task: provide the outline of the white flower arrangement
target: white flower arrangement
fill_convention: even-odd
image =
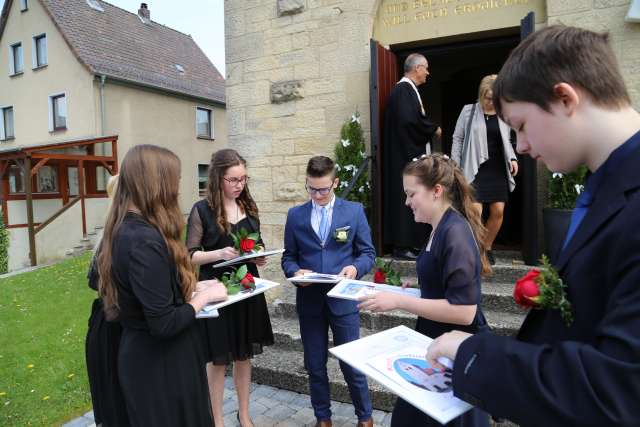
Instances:
[[[350,141],[347,139],[341,139],[341,142],[342,146],[346,148],[347,147],[350,145]]]
[[[353,114],[351,118],[351,122],[355,122],[359,124],[360,124],[360,118],[358,114],[356,113],[357,114]]]

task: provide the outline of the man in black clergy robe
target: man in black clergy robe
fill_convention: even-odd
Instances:
[[[422,246],[426,240],[429,225],[415,223],[411,210],[405,206],[405,195],[402,182],[402,172],[406,164],[413,159],[426,153],[426,147],[434,135],[440,137],[441,131],[426,115],[417,87],[425,83],[429,75],[427,59],[422,55],[413,53],[407,57],[404,64],[404,76],[392,90],[388,101],[385,117],[382,160],[384,187],[384,245],[393,247],[393,257],[405,259],[415,259],[416,255],[413,250]]]

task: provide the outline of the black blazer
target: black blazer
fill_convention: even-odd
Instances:
[[[484,333],[469,338],[460,346],[455,363],[453,389],[457,396],[485,410],[495,416],[507,418],[523,426],[640,426],[640,148],[636,149],[604,178],[596,192],[594,202],[556,265],[568,288],[568,296],[574,312],[574,322],[567,328],[558,311],[534,310],[529,313],[516,339]]]

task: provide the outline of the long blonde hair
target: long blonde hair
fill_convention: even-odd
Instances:
[[[142,217],[160,232],[177,267],[182,293],[185,301],[189,301],[192,293],[195,289],[196,281],[192,266],[189,260],[187,251],[182,241],[181,236],[184,225],[184,219],[178,203],[180,172],[180,161],[176,155],[168,149],[152,145],[137,145],[130,149],[123,159],[111,207],[106,221],[102,244],[98,255],[99,293],[103,300],[105,312],[109,320],[116,318],[119,312],[117,287],[112,276],[112,252],[114,239],[125,217],[131,208],[136,208]]]
[[[480,254],[482,275],[487,275],[492,271],[486,255],[487,251],[485,242],[486,230],[482,223],[480,214],[473,205],[475,201],[473,194],[473,189],[467,182],[461,169],[448,157],[439,153],[435,153],[408,163],[404,169],[403,174],[416,177],[420,183],[429,189],[433,189],[439,183],[444,189],[444,195],[454,208],[464,216],[469,223],[478,246]]]

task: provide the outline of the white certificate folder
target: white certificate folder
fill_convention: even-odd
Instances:
[[[427,348],[432,339],[404,326],[399,326],[343,345],[331,348],[330,352],[338,358],[352,366],[378,382],[400,397],[444,425],[473,407],[454,396],[452,386],[452,371],[448,369],[444,371],[432,368],[425,358]]]
[[[241,263],[243,263],[248,260],[255,258],[262,257],[266,257],[283,253],[285,249],[274,249],[276,250],[271,250],[256,252],[248,254],[242,255],[233,259],[215,264],[214,263],[213,268],[220,268]]]
[[[411,297],[420,298],[421,294],[419,289],[413,288],[403,288],[400,286],[394,286],[390,285],[358,280],[343,279],[327,293],[328,296],[351,300],[357,300],[362,297],[380,292],[390,292]]]
[[[265,292],[280,285],[279,283],[259,278],[255,278],[255,282],[256,288],[252,290],[241,291],[236,294],[228,296],[226,300],[216,303],[209,304],[196,314],[196,318],[202,318],[219,317],[218,309],[245,299]]]

